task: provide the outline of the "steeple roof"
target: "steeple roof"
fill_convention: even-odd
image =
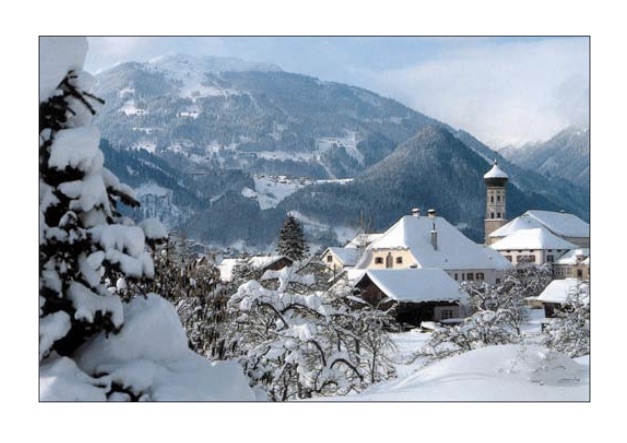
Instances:
[[[493,166],[484,176],[484,179],[497,178],[501,178],[508,179],[508,175],[498,166],[498,163],[496,159],[495,160]]]

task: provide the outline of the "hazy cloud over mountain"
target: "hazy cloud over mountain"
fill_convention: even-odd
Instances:
[[[100,37],[91,39],[86,68],[93,72],[123,61],[144,61],[160,55],[178,53],[240,57],[246,60],[275,63],[285,70],[366,88],[399,101],[425,114],[470,132],[493,147],[548,139],[566,126],[587,124],[589,112],[589,38],[428,37]]]

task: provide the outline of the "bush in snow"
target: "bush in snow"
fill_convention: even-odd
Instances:
[[[550,272],[545,268],[526,264],[509,271],[505,275],[502,283],[494,285],[473,283],[463,285],[470,298],[471,307],[474,312],[470,317],[466,318],[462,324],[448,327],[443,327],[435,331],[427,344],[428,354],[439,358],[489,345],[516,343],[520,342],[522,338],[521,326],[527,319],[527,297],[536,296],[546,287],[551,280]]]
[[[307,277],[296,274],[292,268],[286,268],[272,275],[279,279],[277,291],[265,288],[258,282],[251,281],[241,286],[236,294],[232,296],[228,304],[229,311],[234,319],[229,326],[227,345],[228,356],[239,359],[251,381],[251,385],[266,390],[269,400],[280,401],[330,395],[339,395],[360,391],[370,384],[392,376],[393,368],[387,356],[393,345],[383,330],[387,317],[382,313],[374,309],[353,310],[348,307],[343,299],[319,292],[296,294],[289,290],[290,283],[303,287],[311,283]]]
[[[579,357],[590,353],[590,319],[589,288],[587,284],[579,283],[572,291],[569,295],[567,302],[562,308],[555,311],[555,318],[550,319],[544,330],[545,334],[543,344],[549,348],[572,357]]]

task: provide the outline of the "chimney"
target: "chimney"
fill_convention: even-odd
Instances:
[[[437,231],[435,230],[435,226],[434,224],[433,229],[430,233],[430,237],[431,243],[435,251],[436,250],[438,249],[437,240]]]
[[[428,216],[433,219],[436,217],[436,213],[435,209],[429,209],[428,212]]]
[[[418,218],[420,217],[420,209],[418,208],[413,208],[411,212],[412,216]]]

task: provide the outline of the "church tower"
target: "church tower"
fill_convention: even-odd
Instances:
[[[486,204],[486,212],[484,224],[485,228],[485,244],[488,245],[490,244],[489,234],[507,223],[506,212],[506,186],[508,179],[507,174],[500,169],[495,158],[493,166],[484,176],[484,180],[487,189]]]

